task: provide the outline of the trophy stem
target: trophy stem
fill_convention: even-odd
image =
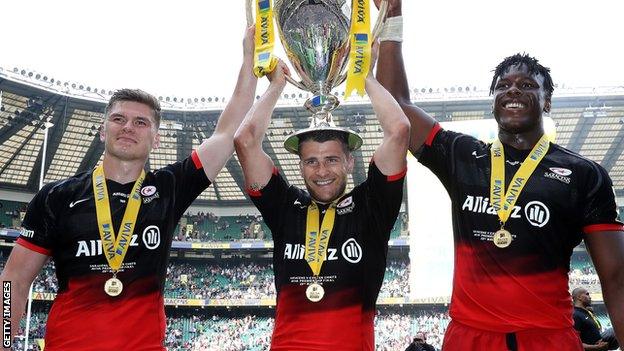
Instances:
[[[334,110],[339,104],[339,100],[335,95],[331,94],[325,94],[321,93],[319,94],[315,94],[304,103],[304,107],[315,115],[322,112],[330,112]]]

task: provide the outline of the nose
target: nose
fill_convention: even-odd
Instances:
[[[320,176],[324,176],[328,174],[329,174],[329,170],[326,166],[324,162],[320,162],[317,170],[317,174]]]
[[[518,96],[522,94],[521,90],[514,84],[507,90],[507,95],[512,96]]]
[[[129,120],[123,125],[122,130],[122,131],[126,132],[126,133],[134,131],[134,126],[132,121],[130,120]]]

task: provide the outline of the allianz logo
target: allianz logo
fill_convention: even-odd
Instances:
[[[305,246],[302,244],[286,244],[284,252],[284,259],[289,260],[301,260],[305,259]],[[337,253],[338,249],[332,248],[327,248],[327,255],[326,260],[329,261],[338,260]]]
[[[79,257],[83,256],[85,257],[98,256],[103,254],[102,244],[101,240],[79,240],[78,243],[78,247],[76,252],[75,257]],[[133,234],[129,245],[134,247],[138,246],[137,240],[139,235]]]
[[[333,261],[338,260],[339,256],[337,255],[340,253],[343,259],[350,263],[355,264],[359,263],[363,256],[363,252],[362,248],[354,238],[350,238],[343,243],[340,251],[335,248],[327,248],[325,261]],[[302,244],[286,244],[285,246],[283,258],[286,260],[305,260],[305,246]]]
[[[547,206],[539,201],[531,201],[525,205],[524,209],[520,206],[514,206],[509,217],[517,219],[522,218],[523,213],[526,220],[533,226],[541,228],[548,223],[550,216],[550,212]],[[496,210],[490,205],[488,197],[467,195],[462,207],[462,211],[466,211],[476,213],[482,213],[492,215],[497,215]]]

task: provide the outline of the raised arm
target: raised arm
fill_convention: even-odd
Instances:
[[[602,231],[585,234],[585,243],[590,254],[600,280],[604,301],[606,306],[617,338],[620,343],[624,342],[624,232],[620,231]]]
[[[234,151],[233,137],[245,116],[253,104],[257,82],[257,78],[253,74],[254,30],[254,26],[247,28],[243,44],[243,62],[239,72],[237,83],[231,98],[220,116],[214,132],[208,139],[203,142],[197,150],[198,155],[208,178],[213,181],[232,155]]]
[[[406,166],[406,157],[410,133],[410,124],[406,116],[399,105],[386,89],[369,73],[367,78],[365,87],[375,113],[380,123],[383,133],[383,139],[381,143],[375,151],[373,158],[378,169],[385,175],[393,175],[402,172]],[[374,55],[378,48],[373,48]]]
[[[238,158],[242,167],[245,179],[246,187],[255,190],[260,190],[269,182],[274,167],[274,163],[262,148],[262,143],[270,122],[275,105],[285,86],[286,82],[285,75],[288,74],[288,67],[280,60],[278,65],[272,74],[267,75],[271,82],[266,91],[248,112],[246,117],[237,131],[234,138],[234,143]]]
[[[407,81],[402,52],[402,44],[396,36],[392,39],[387,40],[382,33],[380,38],[381,42],[380,44],[376,75],[377,79],[388,91],[396,100],[407,116],[411,125],[409,149],[414,154],[423,144],[436,121],[423,110],[412,103],[410,99],[409,86]],[[389,0],[388,22],[387,26],[392,26],[398,30],[402,31],[402,23],[398,20],[402,16],[401,5],[401,0]],[[378,6],[380,0],[374,1]]]
[[[7,283],[8,281],[10,284],[11,310],[11,335],[14,336],[19,328],[19,323],[23,315],[28,295],[30,285],[41,270],[49,256],[28,249],[18,244],[16,244],[12,250],[5,267],[0,276],[0,280],[3,285],[3,291],[6,292],[8,288]],[[10,346],[9,348],[3,348],[3,350],[11,350]]]

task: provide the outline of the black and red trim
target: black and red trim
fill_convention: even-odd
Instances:
[[[392,182],[403,179],[407,172],[407,166],[404,170],[396,174],[387,176],[387,180],[388,182]]]
[[[438,133],[441,129],[442,130],[441,126],[436,122],[429,133],[425,141],[424,140],[424,145],[429,146],[431,146],[435,137]]]
[[[45,255],[50,256],[52,255],[52,251],[49,249],[44,248],[29,242],[21,237],[17,239],[16,243],[32,251]]]
[[[193,150],[191,154],[191,157],[193,162],[195,166],[198,170],[203,168],[203,166],[200,159],[198,154],[196,150]]]
[[[261,189],[259,190],[255,190],[250,188],[246,188],[246,192],[247,192],[249,196],[256,197],[260,197],[262,194]],[[275,176],[279,174],[279,169],[278,171],[277,167],[273,167],[272,174],[274,176]]]
[[[610,224],[596,224],[590,225],[583,227],[583,232],[586,233],[591,233],[603,231],[624,231],[624,225],[617,223],[612,223]]]

